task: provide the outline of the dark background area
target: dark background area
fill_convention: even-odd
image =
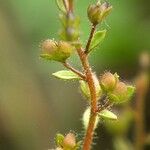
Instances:
[[[81,120],[81,117],[86,107],[86,101],[82,98],[78,87],[78,83],[74,82],[65,82],[55,79],[50,74],[63,68],[60,64],[54,62],[50,63],[39,59],[39,45],[42,40],[49,38],[58,38],[58,30],[61,26],[58,19],[58,11],[54,0],[27,0],[23,1],[19,0],[0,0],[0,150],[46,150],[54,147],[54,137],[57,132],[66,133],[72,130],[79,134],[81,138],[83,131]],[[139,71],[138,57],[142,50],[150,52],[150,0],[110,0],[110,2],[114,8],[112,13],[102,25],[102,29],[107,28],[108,32],[106,39],[100,48],[99,48],[91,55],[90,59],[93,69],[97,72],[97,76],[108,70],[116,72],[121,76],[123,80],[132,82]],[[81,18],[81,23],[82,39],[85,44],[90,28],[88,18],[87,20],[86,10],[89,4],[95,1],[93,0],[75,0],[77,13]],[[97,131],[98,139],[94,140],[99,144],[94,149],[112,150],[111,141],[112,143],[112,138],[101,124]],[[146,131],[150,133],[150,93],[147,94],[146,109]],[[77,59],[74,55],[70,60],[74,65],[78,67],[80,66],[76,60]]]

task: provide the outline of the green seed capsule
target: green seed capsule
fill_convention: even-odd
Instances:
[[[105,18],[110,12],[112,8],[112,6],[111,6],[106,2],[102,3],[104,4],[96,3],[98,4],[93,4],[89,6],[87,11],[88,17],[91,22],[93,25],[97,25],[99,23],[103,20],[105,19]]]
[[[100,83],[104,91],[107,92],[114,90],[115,86],[116,86],[117,80],[115,76],[116,75],[111,74],[113,73],[107,72],[105,74],[100,77]]]
[[[73,50],[73,48],[69,43],[62,41],[56,42],[52,40],[47,40],[43,42],[42,45],[42,54],[40,55],[41,57],[46,59],[48,60],[52,60],[60,62],[65,62],[65,60],[69,57],[70,57],[71,54]]]

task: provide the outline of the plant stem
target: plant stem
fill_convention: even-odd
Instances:
[[[71,66],[69,63],[65,62],[64,61],[63,65],[70,70],[79,76],[84,80],[86,80],[86,76],[82,73]]]
[[[96,122],[97,112],[98,107],[97,104],[96,86],[95,83],[95,76],[94,76],[88,60],[88,53],[89,49],[93,36],[96,29],[96,25],[92,25],[91,31],[89,37],[85,50],[80,47],[77,48],[77,51],[81,61],[86,76],[86,80],[88,84],[90,90],[91,98],[91,110],[89,122],[88,126],[83,143],[83,150],[90,150],[93,138],[95,122]],[[73,12],[73,0],[68,0],[69,6],[69,12]],[[66,63],[65,65],[71,69],[72,69],[72,67],[70,68]],[[74,71],[74,70],[75,69],[71,70]]]
[[[82,48],[78,48],[77,51],[83,66],[85,72],[88,85],[90,90],[91,98],[91,110],[89,122],[87,130],[85,136],[83,143],[83,150],[90,150],[93,138],[94,130],[95,123],[97,114],[97,103],[96,88],[93,75],[92,70],[89,64],[88,57],[84,50]]]
[[[91,31],[89,37],[85,50],[85,53],[88,53],[92,39],[94,35],[96,29],[96,25],[92,25]]]
[[[73,14],[73,0],[68,0],[69,4],[69,12],[72,12]]]
[[[149,81],[147,73],[143,72],[138,78],[136,84],[136,102],[135,119],[135,149],[138,150],[142,150],[144,149],[145,137],[146,136],[145,129],[145,121],[144,117],[145,105],[145,99],[146,93],[148,89],[148,85]]]

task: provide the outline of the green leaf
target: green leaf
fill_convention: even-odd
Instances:
[[[135,91],[135,87],[131,86],[127,86],[127,91],[128,99],[130,99],[133,95]]]
[[[101,30],[103,31],[97,31],[94,35],[90,45],[89,51],[90,51],[99,45],[104,39],[106,35],[107,30],[106,32],[106,30]]]
[[[64,137],[62,134],[56,134],[56,138],[55,139],[56,145],[61,147],[63,145]]]
[[[113,113],[110,111],[106,109],[105,109],[99,113],[97,114],[102,118],[108,120],[117,120],[117,116]]]
[[[90,107],[88,107],[83,114],[82,120],[85,131],[88,127],[88,125],[89,123],[91,110]],[[94,129],[96,129],[98,125],[99,121],[99,117],[97,114],[94,126]]]
[[[89,87],[87,83],[88,82],[86,82],[82,80],[80,82],[80,87],[83,94],[83,95],[89,99],[90,97],[90,92]]]
[[[61,0],[55,0],[57,5],[58,9],[64,13],[66,12],[65,8],[63,4],[63,1]]]
[[[87,82],[86,82],[82,80],[80,82],[80,87],[83,94],[83,95],[89,99],[91,98],[90,90]],[[98,80],[95,74],[93,74],[93,77],[96,88],[96,93],[97,99],[99,99],[102,93],[102,91]]]
[[[65,70],[61,70],[63,71],[59,71],[52,74],[54,76],[57,78],[67,80],[71,80],[76,79],[80,80],[81,79],[78,75],[71,71]]]

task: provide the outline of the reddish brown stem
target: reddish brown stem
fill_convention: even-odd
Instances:
[[[83,143],[83,150],[90,150],[93,138],[95,122],[96,122],[97,112],[97,101],[96,88],[94,76],[88,60],[88,54],[87,56],[90,46],[94,33],[96,29],[96,25],[92,25],[91,31],[90,34],[85,50],[80,47],[81,48],[77,48],[77,51],[83,66],[85,72],[86,80],[88,84],[90,90],[91,98],[91,110],[89,122],[88,126]],[[68,12],[73,12],[73,0],[68,0]],[[69,66],[69,68],[77,73],[73,68]],[[66,65],[65,63],[66,67],[68,67],[67,63]]]
[[[94,129],[97,113],[96,114],[97,110],[97,102],[96,91],[96,87],[94,81],[94,79],[91,67],[90,66],[88,61],[88,57],[87,54],[85,54],[84,50],[82,48],[78,48],[77,51],[81,61],[84,69],[85,71],[87,82],[90,90],[91,96],[91,112],[88,126],[85,136],[83,143],[83,150],[90,150],[93,138]]]
[[[88,53],[92,39],[94,35],[96,29],[96,25],[92,25],[91,31],[89,37],[85,50],[85,53]]]

